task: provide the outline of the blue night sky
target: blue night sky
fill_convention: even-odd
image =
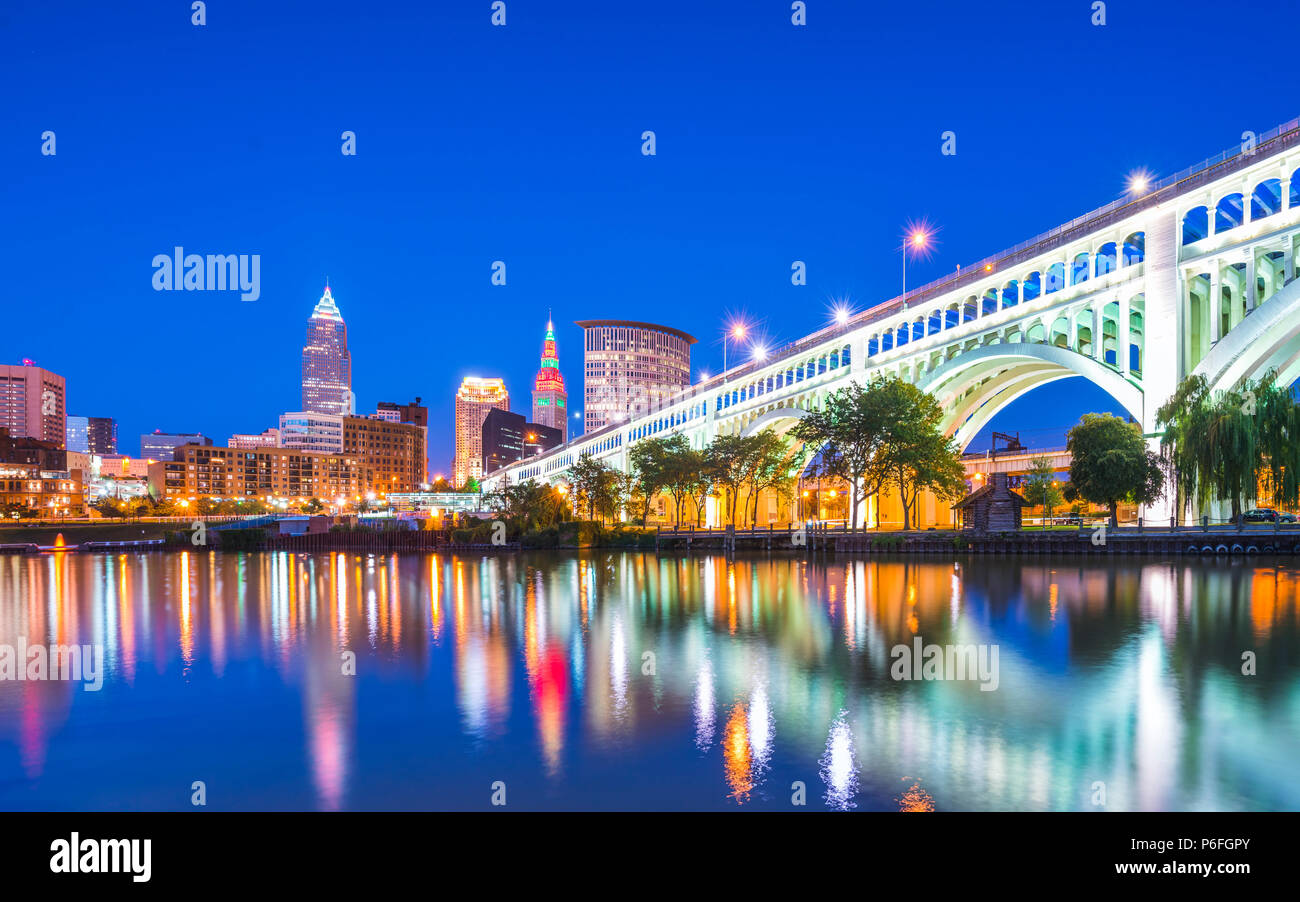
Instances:
[[[548,310],[553,310],[572,409],[581,411],[581,318],[617,317],[662,322],[696,334],[695,370],[719,371],[723,321],[742,312],[775,345],[825,325],[834,298],[864,309],[900,293],[900,240],[905,222],[926,219],[939,227],[937,254],[908,268],[912,288],[1115,199],[1131,169],[1169,175],[1295,114],[1283,34],[1295,16],[1280,2],[1252,2],[1249,15],[1223,3],[1111,1],[1104,28],[1090,25],[1090,1],[873,3],[808,0],[808,26],[792,27],[788,0],[711,0],[687,3],[508,0],[508,26],[492,27],[489,0],[365,3],[209,0],[206,27],[191,26],[188,1],[67,4],[6,0],[0,10],[0,76],[7,87],[0,124],[0,257],[6,280],[0,362],[30,359],[67,377],[70,414],[116,416],[122,451],[136,454],[141,431],[202,431],[222,443],[231,432],[259,432],[299,405],[299,364],[306,321],[327,277],[349,327],[358,410],[421,396],[431,408],[431,466],[441,472],[452,455],[452,395],[464,374],[504,376],[516,411],[527,412]],[[245,304],[236,293],[153,291],[151,259],[179,244],[191,253],[261,254],[261,299]],[[1057,445],[1081,412],[1119,407],[1077,378],[1035,391],[993,420],[1036,446]],[[808,286],[791,286],[791,261],[807,261]],[[40,155],[42,131],[57,132],[57,157]],[[490,285],[492,261],[507,262],[508,285]],[[657,132],[657,156],[641,156],[641,132]],[[957,156],[940,155],[942,131],[957,133]],[[357,133],[357,156],[340,154],[342,131]]]

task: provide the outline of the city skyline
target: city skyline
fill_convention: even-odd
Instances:
[[[911,14],[903,10],[815,10],[804,30],[727,1],[695,12],[689,36],[660,21],[651,7],[631,5],[611,21],[608,9],[584,1],[493,30],[478,9],[410,10],[399,34],[391,17],[353,23],[349,56],[307,88],[294,74],[314,67],[314,47],[339,45],[340,4],[326,2],[305,23],[292,7],[258,11],[266,28],[241,45],[205,38],[232,26],[216,20],[204,31],[147,10],[94,10],[71,24],[35,7],[13,12],[14,26],[42,36],[37,54],[0,61],[6,75],[32,89],[14,101],[0,157],[12,177],[4,245],[24,266],[8,268],[14,298],[51,298],[71,321],[127,310],[104,327],[113,342],[129,347],[150,333],[134,323],[166,323],[179,360],[208,348],[195,368],[226,367],[226,379],[195,378],[183,410],[161,405],[155,362],[121,353],[109,361],[71,348],[59,330],[44,330],[37,305],[15,305],[13,327],[0,336],[0,363],[31,358],[69,380],[69,411],[115,417],[122,435],[195,429],[216,436],[261,432],[283,411],[297,410],[302,304],[326,272],[346,307],[361,411],[380,398],[419,394],[430,399],[432,424],[452,422],[454,390],[464,375],[491,370],[522,387],[536,372],[536,323],[547,306],[555,310],[560,348],[578,348],[577,318],[615,316],[662,322],[698,336],[695,370],[719,371],[725,322],[743,314],[772,345],[806,334],[827,322],[838,299],[859,310],[900,293],[900,237],[907,221],[927,219],[937,227],[934,254],[909,262],[908,282],[917,286],[1117,197],[1133,169],[1168,174],[1283,120],[1290,111],[1268,93],[1242,97],[1225,82],[1146,106],[1139,129],[1130,115],[1100,116],[1071,140],[1027,130],[1024,109],[1046,109],[1059,97],[1045,83],[1026,82],[1016,109],[993,104],[1003,76],[968,64],[983,12],[957,7],[935,18],[928,63],[919,67],[903,41],[881,39],[869,65],[854,62],[858,35],[906,35]],[[1114,16],[1106,28],[1074,28],[1079,11],[1023,6],[1003,16],[1007,45],[1035,46],[1044,34],[1075,33],[1057,63],[1087,69],[1099,54],[1146,54],[1154,30],[1171,46],[1196,39],[1195,16],[1170,16],[1171,4],[1155,3]],[[179,244],[196,252],[260,253],[262,287],[257,302],[220,292],[155,292],[149,260]],[[1017,403],[997,423],[1038,445],[1057,445],[1081,411],[1114,407],[1078,380],[1066,380]],[[267,66],[234,134],[181,114],[189,97],[229,88],[216,73],[235,71],[244,52],[265,58]],[[640,47],[666,51],[684,41],[691,67],[671,74],[642,70]],[[438,115],[419,114],[418,85],[454,72],[458,83]],[[384,57],[407,51],[426,60],[409,86],[383,80]],[[137,200],[191,185],[193,204],[158,210]],[[39,74],[85,65],[99,72],[87,104],[85,84]],[[452,435],[436,424],[430,435],[433,466],[452,457]],[[871,112],[855,112],[864,89],[905,77],[908,90],[875,91]],[[1244,59],[1236,78],[1267,78],[1266,60]],[[47,128],[58,134],[58,156],[41,156],[39,135]],[[609,79],[575,79],[563,62],[610,73]],[[956,132],[956,156],[940,156],[941,133]],[[129,101],[142,79],[154,86],[152,102]],[[641,133],[656,132],[657,155],[641,156]],[[807,263],[807,285],[790,285],[790,266]],[[160,51],[147,65],[131,49],[141,41]],[[356,133],[356,156],[339,153],[344,130]],[[231,380],[259,403],[230,403]],[[60,264],[68,247],[77,247],[82,267]],[[160,130],[168,135],[167,155],[150,150]],[[492,284],[495,261],[505,263],[505,285]],[[89,293],[75,271],[96,273]],[[519,135],[537,136],[521,155]]]

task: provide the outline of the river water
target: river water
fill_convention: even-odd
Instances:
[[[0,555],[0,810],[185,810],[201,799],[209,810],[406,810],[667,809],[1045,810],[1300,810],[1299,558],[1197,559],[994,557],[682,557],[596,552],[488,556],[231,553]],[[31,670],[32,646],[85,646],[87,671]]]

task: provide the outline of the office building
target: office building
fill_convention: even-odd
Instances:
[[[114,419],[106,417],[67,416],[66,421],[66,446],[68,450],[97,455],[115,454],[117,450],[117,426]]]
[[[503,380],[499,378],[466,377],[458,390],[455,403],[455,451],[452,469],[452,485],[457,488],[462,488],[471,480],[479,480],[483,473],[482,428],[484,420],[491,409],[509,410],[509,395]]]
[[[243,449],[281,447],[280,429],[271,427],[258,434],[234,434],[229,438],[227,446],[232,448]]]
[[[304,501],[313,498],[354,503],[364,495],[359,461],[352,457],[281,448],[248,450],[211,446],[187,445],[176,449],[174,460],[153,462],[149,466],[149,485],[151,493],[160,498],[193,499],[204,497],[219,499],[240,498]]]
[[[482,429],[482,444],[483,452],[482,472],[487,473],[563,444],[563,436],[559,429],[546,425],[527,421],[523,415],[500,409],[490,409],[485,417]]]
[[[426,481],[429,470],[428,453],[429,446],[428,439],[428,408],[422,405],[422,398],[417,396],[412,403],[404,404],[382,401],[378,403],[376,413],[371,417],[391,422],[409,424],[419,426],[423,431],[423,446],[425,450],[425,459],[423,465]]]
[[[409,423],[394,423],[369,417],[342,417],[343,454],[359,461],[361,482],[365,489],[385,496],[392,492],[415,492],[426,480],[427,472],[425,438],[425,427]]]
[[[428,428],[428,409],[421,404],[422,399],[417,396],[412,403],[404,404],[382,401],[378,403],[376,413],[372,415],[373,418],[398,423],[408,423]]]
[[[591,433],[611,424],[625,422],[650,411],[690,383],[690,346],[698,342],[693,336],[674,328],[641,322],[614,320],[588,320],[576,322],[584,331],[584,432]]]
[[[23,465],[53,471],[63,471],[68,469],[68,454],[62,442],[57,443],[34,438],[11,435],[8,427],[0,426],[0,463]]]
[[[170,460],[175,448],[186,444],[213,445],[212,439],[199,433],[165,433],[157,430],[153,433],[141,435],[140,444],[140,458],[156,460]]]
[[[302,411],[339,415],[352,415],[355,411],[355,400],[351,390],[351,361],[347,339],[347,328],[327,284],[308,321],[306,340],[302,353],[301,380]]]
[[[278,431],[280,447],[324,453],[343,453],[343,415],[305,411],[280,414]]]
[[[532,397],[532,418],[535,423],[559,430],[562,444],[568,438],[568,419],[567,394],[563,377],[560,371],[553,324],[548,319],[540,367],[535,378]]]
[[[34,438],[63,447],[66,441],[66,391],[63,377],[37,366],[30,360],[24,360],[21,365],[0,365],[0,426],[8,429],[11,436],[17,438]]]
[[[25,513],[29,516],[48,517],[84,516],[86,510],[81,482],[69,471],[44,469],[40,466],[15,463],[0,463],[0,516],[9,517],[16,513]]]

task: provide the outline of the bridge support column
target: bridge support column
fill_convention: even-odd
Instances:
[[[1222,296],[1221,273],[1219,261],[1216,257],[1211,263],[1210,284],[1208,305],[1211,319],[1210,328],[1212,343],[1217,343],[1222,337]]]
[[[1291,180],[1289,176],[1285,176],[1280,179],[1280,207],[1283,212],[1291,208],[1290,199],[1290,190]]]
[[[1129,300],[1122,294],[1118,300],[1117,343],[1116,364],[1121,374],[1127,375],[1130,370],[1131,351],[1130,346],[1130,309]]]
[[[1101,302],[1094,302],[1091,308],[1092,320],[1092,345],[1091,350],[1093,359],[1099,362],[1104,362],[1104,328],[1102,318],[1103,307]]]
[[[1154,211],[1146,226],[1146,253],[1144,335],[1180,335],[1187,326],[1185,305],[1181,304],[1178,267],[1178,219],[1175,210]],[[1151,450],[1159,452],[1159,437],[1157,433],[1156,412],[1175,391],[1185,368],[1180,341],[1155,340],[1145,342],[1142,376],[1143,402],[1142,429]],[[1168,522],[1174,511],[1172,492],[1166,492],[1165,497],[1142,507],[1139,513],[1148,522]],[[1121,301],[1121,314],[1127,313],[1127,301]],[[1127,337],[1127,322],[1123,331]]]
[[[1257,305],[1257,278],[1256,274],[1257,258],[1255,252],[1251,248],[1246,270],[1246,290],[1245,295],[1247,312],[1253,311]]]

